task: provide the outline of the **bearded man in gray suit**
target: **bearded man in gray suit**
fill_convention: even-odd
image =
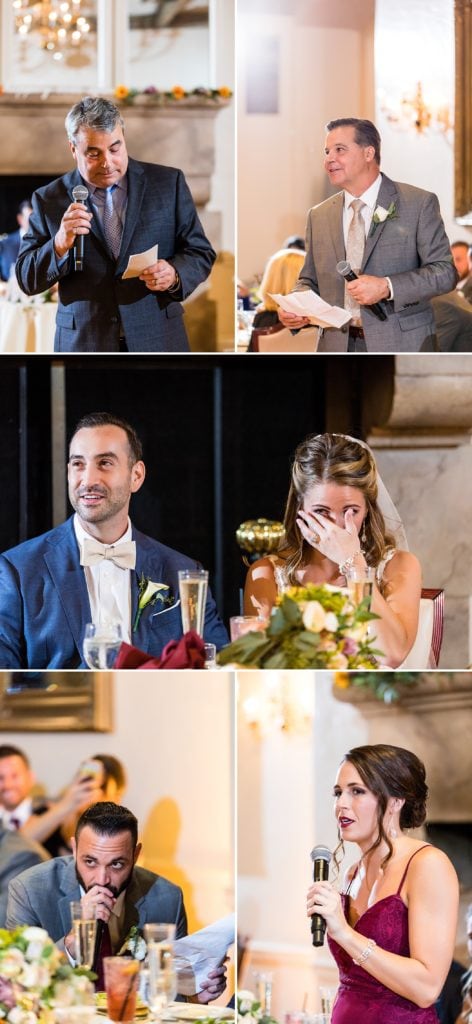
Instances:
[[[135,865],[142,848],[137,841],[138,825],[136,817],[125,807],[109,802],[99,802],[88,808],[79,819],[72,842],[73,855],[57,858],[21,873],[9,885],[6,927],[12,929],[21,925],[34,925],[45,929],[60,949],[64,949],[73,963],[77,957],[74,932],[71,928],[70,902],[81,900],[84,915],[102,922],[97,934],[94,968],[99,971],[100,944],[105,955],[119,954],[132,951],[133,933],[148,923],[175,923],[177,939],[187,934],[187,922],[182,890],[164,878]],[[225,966],[210,972],[198,997],[198,1002],[207,1003],[221,994],[225,986]]]
[[[388,352],[435,350],[437,346],[431,298],[454,289],[457,278],[436,195],[406,184],[394,182],[380,172],[380,135],[372,122],[355,118],[341,118],[328,123],[325,151],[325,167],[331,183],[342,188],[336,194],[311,210],[308,217],[306,247],[307,255],[295,290],[312,289],[330,304],[347,308],[351,314],[351,322],[340,330],[330,328],[323,331],[317,351]],[[279,318],[286,327],[297,330],[309,324],[309,319],[280,311]],[[338,262],[349,260],[358,278],[346,283],[336,269]],[[380,305],[385,319],[378,319],[369,307]]]

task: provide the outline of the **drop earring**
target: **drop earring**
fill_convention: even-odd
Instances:
[[[364,519],[362,527],[361,540],[361,546],[365,546],[367,540],[366,531],[366,520]]]

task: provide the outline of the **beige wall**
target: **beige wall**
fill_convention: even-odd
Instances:
[[[232,741],[233,689],[230,675],[222,672],[200,674],[196,683],[192,673],[160,672],[121,672],[114,675],[114,733],[2,733],[0,741],[12,743],[27,751],[39,782],[48,794],[55,795],[73,776],[81,759],[96,753],[113,753],[123,761],[128,773],[129,785],[123,801],[137,815],[144,844],[142,864],[183,886],[191,930],[227,914],[234,908],[233,873],[233,818]]]

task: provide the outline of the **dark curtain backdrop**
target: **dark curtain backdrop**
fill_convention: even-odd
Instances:
[[[291,456],[298,442],[311,432],[334,430],[364,437],[390,390],[394,361],[388,356],[253,357],[227,356],[133,357],[73,357],[55,362],[65,365],[66,424],[68,437],[80,416],[93,411],[110,411],[132,422],[143,440],[147,475],[142,490],[132,498],[131,513],[137,528],[202,562],[210,571],[213,590],[225,619],[238,612],[239,592],[245,573],[234,532],[241,521],[260,516],[281,519],[289,482]],[[2,457],[0,461],[0,550],[4,550],[52,527],[51,474],[51,358],[34,356],[19,358],[1,357],[0,402]]]

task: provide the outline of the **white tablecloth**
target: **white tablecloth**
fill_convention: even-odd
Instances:
[[[53,352],[57,303],[32,304],[28,303],[12,303],[0,298],[0,353],[20,353],[24,352],[49,353]]]

